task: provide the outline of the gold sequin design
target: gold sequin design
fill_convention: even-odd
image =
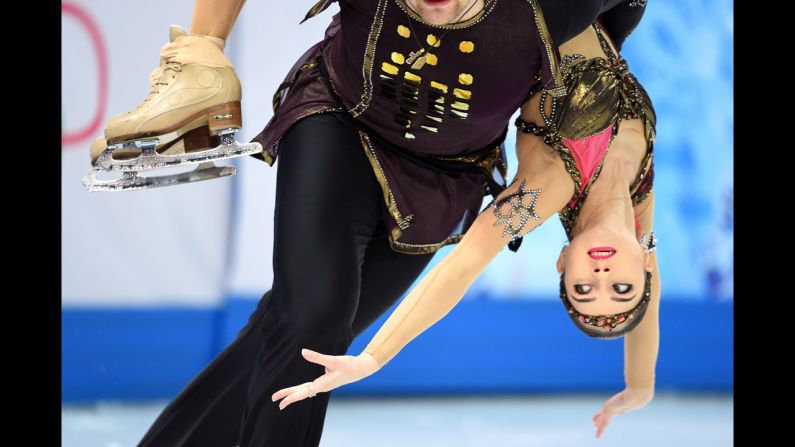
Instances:
[[[393,75],[397,75],[399,71],[398,67],[392,64],[387,62],[383,62],[381,67],[383,71],[389,74]]]
[[[405,58],[403,54],[398,52],[392,52],[391,54],[391,58],[392,62],[393,62],[400,65],[404,64],[405,60]]]
[[[426,43],[432,47],[437,48],[441,45],[441,41],[438,37],[433,34],[428,34],[426,38]]]
[[[465,100],[470,100],[473,93],[469,90],[462,89],[458,88],[454,88],[453,91],[454,96],[457,98]]]
[[[441,92],[446,94],[448,91],[448,86],[444,84],[435,81],[431,81],[430,83],[430,87],[438,90]]]
[[[457,110],[451,110],[450,112],[452,116],[458,118],[462,119],[466,119],[468,117],[468,113],[466,112],[461,112]]]
[[[389,54],[389,60],[381,62],[381,73],[379,77],[381,84],[379,92],[382,96],[399,104],[399,109],[394,116],[394,121],[401,127],[408,129],[403,133],[404,139],[416,139],[416,133],[410,129],[438,133],[441,125],[446,117],[464,120],[468,118],[470,107],[469,102],[472,98],[472,90],[457,87],[432,79],[428,80],[427,101],[427,110],[421,121],[415,120],[420,104],[419,92],[424,79],[419,73],[423,71],[414,67],[404,53],[392,50]],[[457,83],[462,86],[471,86],[474,82],[474,75],[463,72],[456,76]],[[428,44],[438,48],[442,42],[435,34],[428,34],[426,40]],[[432,53],[427,53],[424,58],[429,66],[437,66],[439,57]],[[462,41],[460,47],[463,51],[470,52],[474,51],[474,43],[470,41]],[[454,100],[447,110],[445,96],[452,93]],[[402,36],[407,33],[401,31],[404,25],[400,25],[397,32]]]
[[[460,101],[456,101],[451,104],[452,108],[460,110],[465,110],[463,111],[469,110],[469,104]]]
[[[405,79],[413,84],[418,85],[422,84],[421,83],[422,78],[419,76],[411,72],[405,70],[404,75],[404,79]]]
[[[362,73],[364,81],[363,90],[360,102],[353,107],[349,111],[354,118],[361,115],[369,106],[372,99],[373,89],[372,73],[378,39],[383,25],[386,8],[387,0],[379,0],[368,37],[362,69]]]
[[[472,91],[470,90],[458,88],[453,88],[453,96],[457,99],[451,105],[450,116],[454,118],[463,120],[467,119],[469,112],[469,105],[466,101],[471,100],[472,95]],[[469,82],[471,75],[468,77],[463,73],[459,75],[459,81],[464,80]]]

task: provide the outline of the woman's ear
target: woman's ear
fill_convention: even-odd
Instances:
[[[565,256],[568,246],[569,245],[564,245],[561,251],[558,259],[556,265],[558,273],[563,273],[565,261]]]
[[[645,271],[650,272],[652,272],[654,268],[654,259],[652,255],[647,250],[644,254],[644,267]]]

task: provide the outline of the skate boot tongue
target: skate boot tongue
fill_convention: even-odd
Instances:
[[[181,67],[181,64],[174,62],[167,62],[166,57],[160,56],[160,66],[151,73],[149,77],[152,88],[142,104],[148,102],[159,90],[158,85],[168,85],[164,82],[164,75],[167,68],[175,71],[179,71]],[[188,35],[184,28],[178,25],[171,25],[169,29],[169,43],[175,42],[177,38]],[[136,109],[141,106],[139,105]]]
[[[149,75],[149,80],[151,85],[154,86],[155,84],[160,78],[163,72],[164,66],[166,63],[166,59],[161,52],[160,62],[159,66]],[[183,28],[177,25],[171,25],[169,29],[169,43],[174,43],[178,37],[184,36],[188,34]]]
[[[188,34],[183,28],[177,25],[171,25],[169,29],[169,40],[170,42],[174,42],[178,37],[183,36]]]

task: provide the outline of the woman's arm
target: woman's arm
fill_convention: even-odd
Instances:
[[[375,335],[363,351],[373,356],[382,367],[413,339],[442,318],[458,303],[472,283],[512,238],[527,234],[561,209],[573,195],[573,184],[558,157],[536,136],[519,132],[517,138],[517,151],[520,160],[518,172],[510,186],[503,191],[489,207],[482,211],[462,239],[445,258],[434,267],[405,298]]]
[[[653,388],[655,383],[655,369],[659,344],[659,318],[660,292],[660,280],[656,250],[651,254],[654,261],[651,282],[650,303],[642,322],[632,331],[625,336],[624,350],[625,354],[625,383],[628,388]],[[646,233],[652,230],[653,226],[654,200],[654,191],[652,190],[644,202],[639,205],[636,216],[640,223],[642,233]]]
[[[596,437],[599,438],[613,416],[642,408],[648,404],[654,398],[655,373],[659,344],[659,322],[660,282],[656,251],[652,255],[654,265],[652,270],[650,301],[642,322],[624,337],[625,381],[625,389],[607,400],[600,411],[594,415],[593,422],[597,429]],[[653,227],[654,191],[652,190],[644,202],[636,207],[636,216],[640,222],[642,234],[651,231]]]

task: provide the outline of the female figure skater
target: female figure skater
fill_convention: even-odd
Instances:
[[[337,355],[345,353],[353,339],[385,312],[409,287],[440,247],[460,242],[465,233],[475,232],[459,253],[481,246],[483,267],[500,249],[504,240],[483,229],[492,213],[478,215],[484,194],[498,195],[506,186],[506,163],[503,144],[510,118],[541,80],[547,93],[558,99],[564,92],[555,42],[567,42],[600,17],[620,43],[642,16],[643,6],[629,0],[575,0],[498,0],[339,0],[340,13],[334,16],[323,40],[310,48],[295,64],[273,96],[274,116],[256,138],[264,150],[255,157],[271,165],[279,158],[275,197],[273,265],[275,281],[234,341],[188,384],[155,420],[138,446],[318,446],[330,393],[283,411],[270,400],[273,393],[298,381],[310,381],[323,373],[324,367],[303,359],[300,347]],[[222,49],[244,1],[197,0],[190,32],[173,27],[169,42],[161,52],[161,66],[152,74],[152,92],[138,108],[110,119],[104,133],[91,150],[93,162],[111,145],[121,157],[136,157],[137,145],[118,146],[125,140],[160,138],[155,150],[160,154],[201,151],[218,143],[214,125],[239,125],[240,84]],[[546,184],[556,166],[536,136],[522,137],[522,175],[543,186],[538,212],[546,213],[569,192],[571,180]],[[321,13],[333,0],[319,0],[306,17]],[[575,303],[584,313],[598,311],[599,303]],[[581,281],[570,273],[565,280]],[[424,284],[438,276],[438,268]],[[516,184],[503,197],[516,192]]]
[[[301,350],[307,361],[324,366],[325,374],[312,381],[276,391],[271,397],[283,409],[296,402],[374,374],[401,350],[405,345],[445,315],[459,302],[467,288],[507,243],[531,231],[557,211],[571,243],[562,250],[556,265],[560,275],[560,299],[574,324],[589,335],[609,339],[625,335],[625,389],[608,400],[593,419],[599,438],[613,416],[645,406],[654,395],[654,373],[659,341],[658,319],[660,287],[652,230],[654,201],[652,157],[656,118],[649,98],[598,22],[560,47],[563,60],[561,67],[568,95],[552,102],[544,89],[524,104],[516,124],[520,132],[517,137],[518,172],[511,185],[483,210],[458,245],[412,289],[359,356],[325,355],[310,349]]]

